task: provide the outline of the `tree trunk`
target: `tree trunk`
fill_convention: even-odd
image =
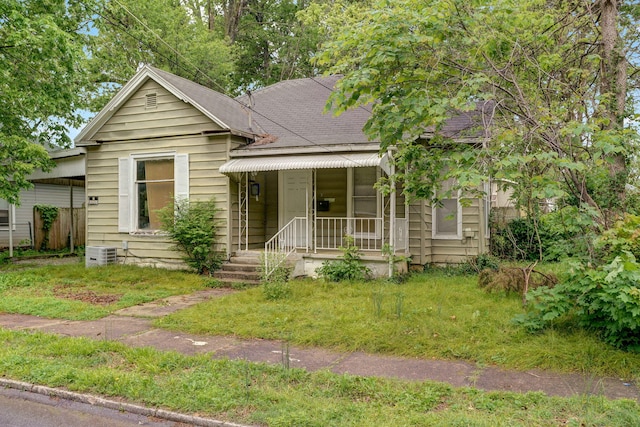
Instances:
[[[624,115],[627,93],[627,62],[618,30],[619,0],[599,0],[598,4],[600,11],[600,29],[602,40],[601,85],[601,93],[606,104],[605,113],[608,119],[607,128],[612,130],[624,128]],[[625,189],[627,174],[627,163],[625,154],[616,154],[610,159],[609,174],[612,185],[611,191],[618,196],[618,202],[624,203],[626,193]],[[622,210],[609,205],[605,213],[605,220],[608,226],[613,222]]]

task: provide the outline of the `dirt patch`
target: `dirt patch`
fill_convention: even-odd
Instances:
[[[56,286],[53,290],[54,296],[61,298],[80,301],[96,305],[101,305],[105,306],[119,301],[123,294],[115,294],[97,295],[94,291],[86,290],[76,290],[63,286]]]

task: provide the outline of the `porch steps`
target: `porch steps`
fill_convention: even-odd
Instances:
[[[255,252],[243,251],[232,255],[229,261],[222,264],[221,269],[215,272],[213,276],[219,281],[230,286],[240,283],[244,283],[250,285],[258,285],[261,283],[260,278],[260,256],[261,252]]]

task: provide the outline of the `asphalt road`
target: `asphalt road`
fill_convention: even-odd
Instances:
[[[183,424],[150,418],[138,415],[125,413],[118,411],[41,395],[39,394],[9,389],[0,388],[0,426],[5,427],[121,427],[140,426],[165,427],[185,426]]]

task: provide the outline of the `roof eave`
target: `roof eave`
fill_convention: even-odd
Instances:
[[[157,73],[150,67],[146,65],[131,78],[106,105],[78,134],[74,140],[76,146],[87,146],[98,145],[99,143],[91,139],[98,131],[113,115],[147,80],[151,78],[179,99],[193,106],[219,126],[224,129],[231,129],[225,123],[181,91]]]
[[[321,153],[332,153],[369,152],[378,152],[380,149],[380,143],[360,143],[358,144],[344,144],[322,145],[291,147],[249,149],[244,147],[231,150],[229,154],[230,158],[251,157],[286,155]]]

